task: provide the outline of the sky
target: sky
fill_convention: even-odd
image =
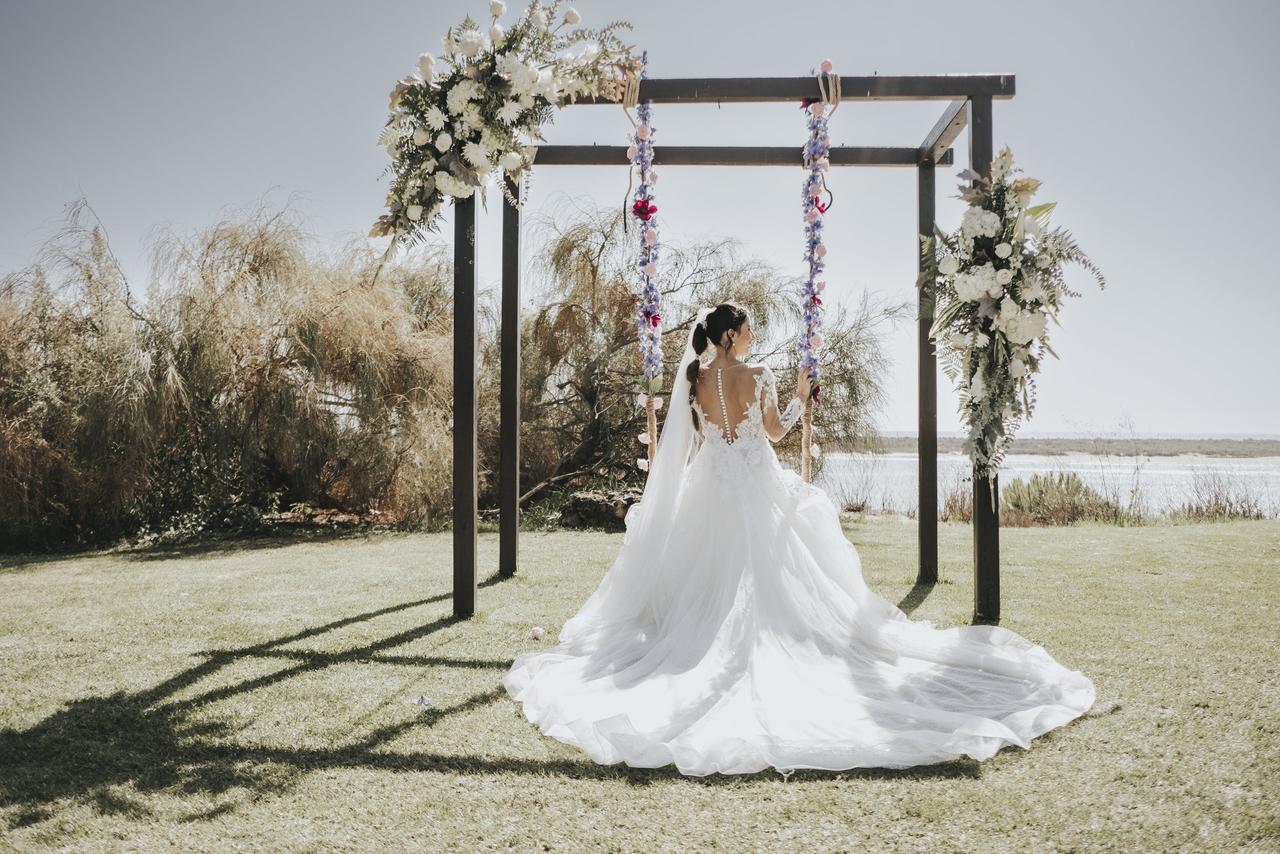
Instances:
[[[1007,74],[1016,76],[1016,97],[993,102],[994,149],[1009,145],[1019,169],[1042,182],[1036,202],[1057,201],[1053,223],[1067,228],[1108,279],[1103,291],[1081,267],[1069,268],[1068,281],[1083,297],[1069,300],[1050,339],[1061,360],[1048,359],[1040,376],[1037,412],[1022,434],[1280,435],[1280,390],[1274,350],[1280,315],[1273,247],[1256,233],[1272,223],[1280,180],[1261,156],[1280,135],[1273,90],[1280,81],[1280,4],[1271,1],[1023,3],[692,2],[584,0],[576,5],[588,27],[623,18],[634,25],[626,41],[648,51],[651,77],[806,76],[826,57],[840,75]],[[83,195],[101,219],[134,289],[145,293],[157,229],[191,233],[262,202],[299,211],[320,248],[364,238],[388,191],[387,153],[375,143],[387,116],[387,93],[423,51],[439,54],[443,31],[466,16],[487,17],[487,0],[359,3],[318,0],[188,2],[5,0],[0,6],[0,273],[27,266],[62,219],[64,207]],[[757,257],[788,275],[802,275],[801,168],[661,167],[662,144],[802,145],[807,132],[797,104],[654,106],[663,241],[737,240],[741,257]],[[833,169],[836,205],[826,219],[828,291],[840,301],[914,299],[916,189],[914,168]],[[918,145],[947,104],[845,101],[830,120],[833,145]],[[627,198],[628,170],[620,167],[539,167],[526,202],[531,215],[567,200],[611,208]],[[915,322],[884,331],[892,365],[881,429],[913,432],[916,421]],[[549,143],[625,145],[630,123],[616,104],[563,109],[544,133]],[[963,210],[955,176],[968,162],[967,129],[954,144],[956,166],[938,171],[938,220],[953,230]],[[500,195],[480,217],[478,272],[483,287],[499,282]],[[949,380],[939,377],[939,429],[961,429]]]

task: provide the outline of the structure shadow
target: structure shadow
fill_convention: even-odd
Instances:
[[[363,662],[506,672],[511,659],[476,659],[392,654],[388,651],[461,621],[448,615],[351,649],[335,652],[280,649],[285,645],[390,614],[438,603],[450,597],[444,594],[370,610],[241,648],[207,650],[199,663],[151,687],[73,700],[28,729],[0,729],[0,807],[6,811],[10,830],[54,817],[62,803],[84,803],[104,814],[151,815],[144,795],[176,790],[206,799],[239,790],[260,796],[284,793],[306,774],[323,769],[352,768],[481,775],[520,774],[620,781],[637,786],[677,778],[708,786],[733,785],[745,778],[777,778],[772,769],[751,774],[685,777],[672,765],[651,769],[599,764],[587,758],[530,759],[387,749],[390,743],[416,728],[429,727],[504,699],[508,695],[500,682],[453,705],[427,708],[407,720],[381,726],[347,743],[317,748],[238,743],[235,725],[195,714],[202,706],[340,663]],[[901,770],[869,768],[835,772],[799,769],[789,779],[873,779],[977,777],[977,763],[957,761]],[[293,662],[282,670],[177,699],[176,695],[237,661],[262,657]],[[235,801],[186,815],[185,822],[209,820],[235,809]],[[111,789],[126,784],[137,794],[126,798]],[[505,579],[495,574],[480,584],[489,587]],[[530,739],[545,737],[531,727]]]
[[[912,614],[934,589],[936,582],[917,582],[896,606],[906,614]]]

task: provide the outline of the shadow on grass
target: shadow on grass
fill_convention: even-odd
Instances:
[[[934,589],[936,582],[917,582],[896,606],[906,614],[912,614]]]
[[[62,802],[86,802],[100,813],[145,818],[153,813],[146,801],[109,789],[125,784],[141,795],[163,791],[210,797],[241,789],[263,796],[286,791],[302,776],[318,769],[351,768],[481,775],[511,774],[622,781],[639,786],[676,778],[714,786],[775,773],[771,769],[751,775],[684,776],[672,765],[650,770],[599,764],[587,759],[539,759],[390,751],[384,746],[405,733],[501,700],[508,695],[501,684],[450,706],[430,708],[406,720],[378,728],[349,744],[318,748],[237,744],[232,723],[200,720],[192,713],[209,704],[338,664],[357,662],[506,671],[512,660],[396,655],[387,652],[461,621],[450,615],[341,652],[281,649],[286,645],[386,615],[448,600],[446,593],[368,611],[242,648],[207,650],[202,662],[150,688],[74,700],[27,730],[0,729],[0,807],[6,810],[10,830],[53,818]],[[863,769],[835,772],[800,769],[790,779],[864,778],[868,779],[980,777],[979,762],[955,761],[901,770]],[[266,657],[293,662],[279,671],[179,699],[176,695],[237,661]],[[184,816],[184,822],[208,820],[236,809],[234,802]],[[490,587],[505,579],[496,573],[477,586]]]
[[[237,532],[208,534],[179,543],[168,543],[145,546],[128,545],[114,546],[93,546],[45,552],[20,552],[0,553],[0,574],[36,569],[43,564],[110,555],[133,561],[157,561],[177,559],[195,560],[212,559],[246,552],[314,542],[320,543],[376,537],[380,539],[417,532],[339,526],[335,527],[300,527],[296,529],[278,528],[261,534]]]

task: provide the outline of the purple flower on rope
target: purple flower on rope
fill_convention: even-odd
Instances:
[[[660,295],[657,282],[657,264],[660,252],[657,212],[652,186],[657,177],[653,170],[653,150],[651,117],[652,101],[646,101],[638,105],[637,112],[640,121],[633,136],[633,143],[629,151],[632,155],[632,167],[638,170],[640,183],[634,195],[632,213],[640,224],[640,240],[637,266],[643,280],[636,318],[637,334],[646,388],[652,393],[660,381],[663,370]],[[647,51],[641,56],[641,79],[647,79]]]
[[[829,137],[826,105],[816,99],[806,99],[802,105],[807,110],[810,135],[803,148],[804,161],[809,170],[802,191],[802,206],[805,229],[805,248],[804,259],[808,265],[808,274],[801,290],[804,327],[796,346],[803,367],[810,368],[813,400],[818,401],[820,370],[817,352],[824,342],[821,333],[824,309],[821,293],[827,285],[821,276],[825,268],[824,259],[827,251],[822,239],[824,215],[829,207],[820,200],[825,186],[824,174],[829,165]],[[823,77],[830,71],[824,65]]]

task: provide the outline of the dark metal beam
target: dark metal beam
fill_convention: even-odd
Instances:
[[[662,146],[655,149],[655,164],[664,166],[683,165],[712,166],[802,166],[802,146],[770,147],[746,146]],[[629,163],[624,146],[591,145],[544,145],[538,147],[533,160],[534,166],[563,165],[611,165],[624,166]],[[905,147],[839,146],[831,148],[829,157],[831,166],[915,166],[921,159],[920,149]],[[953,164],[953,152],[949,149],[942,153],[937,162],[945,166]]]
[[[678,78],[641,80],[637,99],[656,103],[759,102],[799,101],[805,98],[821,98],[816,76],[770,78]],[[951,100],[978,95],[1006,99],[1015,95],[1015,77],[1011,74],[882,76],[841,76],[841,100]],[[618,102],[604,98],[582,98],[574,104],[611,104],[616,106]]]
[[[936,353],[929,334],[935,316],[936,294],[933,284],[918,288],[917,298],[918,404],[918,490],[917,521],[919,550],[917,584],[932,584],[938,581],[937,565],[938,549],[937,431]],[[935,164],[929,159],[918,164],[918,225],[917,229],[918,271],[924,271],[926,257],[921,250],[920,238],[934,236],[936,216]]]
[[[475,256],[476,204],[473,196],[465,199],[454,199],[454,292],[453,359],[454,402],[453,425],[453,612],[455,617],[469,617],[474,614],[476,597],[477,521],[477,494],[476,317],[476,279]]]
[[[521,348],[520,287],[520,210],[504,197],[501,279],[500,396],[499,513],[500,517],[499,574],[508,577],[516,573],[518,565],[518,545],[520,510]],[[504,174],[503,179],[513,196],[519,198],[520,182]]]
[[[968,118],[968,100],[962,99],[951,103],[925,138],[920,147],[921,156],[934,162],[940,162],[940,158],[949,153],[949,148],[967,124]]]
[[[1000,614],[999,519],[999,497],[998,476],[993,476],[991,480],[979,475],[975,468],[973,475],[973,511],[972,515],[974,554],[974,607],[973,622],[978,623],[998,623]],[[971,169],[980,176],[989,177],[993,152],[992,102],[989,96],[978,96],[971,99],[970,143]]]

